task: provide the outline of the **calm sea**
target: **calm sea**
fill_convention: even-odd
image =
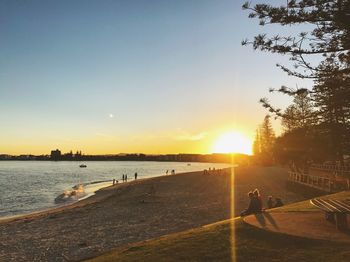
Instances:
[[[96,189],[106,186],[111,185],[111,180],[115,178],[120,181],[122,174],[127,174],[129,181],[133,180],[136,171],[139,179],[144,178],[165,175],[166,169],[170,172],[173,168],[177,173],[192,171],[197,171],[215,167],[215,169],[229,167],[229,164],[195,163],[165,162],[117,161],[93,161],[85,162],[88,168],[79,168],[80,162],[61,161],[59,162],[43,161],[0,161],[0,217],[9,216],[28,213],[57,206],[54,201],[58,195],[78,184],[87,184],[86,189],[87,194],[91,195]],[[107,182],[95,183],[98,181],[105,181]]]

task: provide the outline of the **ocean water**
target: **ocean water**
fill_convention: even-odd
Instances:
[[[127,174],[129,182],[134,179],[134,173],[138,172],[138,179],[165,175],[166,169],[170,172],[173,168],[177,173],[202,170],[215,167],[215,169],[229,167],[229,164],[168,162],[119,161],[91,161],[85,162],[88,168],[79,168],[81,162],[69,161],[0,161],[0,217],[23,214],[46,209],[58,206],[54,201],[57,196],[70,189],[75,185],[80,184],[85,184],[85,190],[88,196],[98,189],[112,184],[111,180],[115,178],[121,182],[122,174]]]

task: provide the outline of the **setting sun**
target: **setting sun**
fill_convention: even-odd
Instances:
[[[230,132],[222,135],[217,139],[213,147],[213,152],[216,153],[240,153],[252,155],[252,142],[247,138],[241,134],[237,132]]]

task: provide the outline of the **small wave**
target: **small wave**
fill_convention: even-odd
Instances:
[[[89,182],[83,183],[84,187],[85,186],[93,184],[103,183],[108,182],[112,182],[112,180],[110,179],[108,180],[101,180]]]
[[[70,203],[82,200],[87,198],[95,194],[96,191],[104,187],[106,187],[110,185],[109,183],[113,181],[111,180],[97,180],[99,181],[85,182],[87,183],[78,184],[74,185],[71,190],[66,190],[55,198],[55,203],[57,204]],[[104,183],[108,183],[109,184],[104,184]]]
[[[56,197],[54,201],[55,201],[56,204],[70,202],[80,200],[78,199],[86,195],[85,192],[84,186],[82,184],[78,184],[78,185],[73,186],[71,190],[66,190],[61,194]]]

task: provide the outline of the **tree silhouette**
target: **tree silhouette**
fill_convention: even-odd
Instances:
[[[310,97],[308,92],[298,93],[294,98],[293,103],[284,110],[282,120],[282,125],[285,132],[290,132],[296,129],[306,129],[310,127],[314,124],[316,120],[311,97]]]
[[[309,78],[314,80],[314,85],[312,89],[298,88],[294,89],[283,86],[276,90],[272,88],[271,92],[277,91],[294,97],[294,104],[284,110],[275,107],[265,98],[260,100],[263,106],[276,116],[281,117],[285,127],[295,129],[301,124],[313,123],[314,129],[322,132],[324,138],[328,139],[332,145],[333,157],[342,161],[343,155],[350,152],[350,40],[350,0],[289,0],[285,6],[274,6],[267,4],[258,4],[251,6],[248,2],[243,5],[243,9],[250,10],[249,18],[257,18],[262,26],[270,24],[278,24],[282,26],[294,26],[302,24],[308,24],[308,31],[301,31],[297,34],[291,35],[279,35],[269,36],[265,34],[259,34],[252,40],[243,40],[242,45],[251,45],[255,49],[289,56],[293,64],[293,68],[278,64],[281,69],[289,75],[304,79]],[[301,114],[295,100],[304,97],[309,99],[314,108],[309,108],[307,114]],[[317,56],[319,63],[314,64],[309,61],[316,56]]]
[[[257,161],[265,164],[269,164],[273,162],[273,152],[275,140],[275,134],[270,120],[270,116],[266,115],[262,123],[259,127],[256,132],[256,136],[253,145],[253,152],[256,157]]]
[[[350,4],[349,0],[289,0],[285,6],[280,6],[276,7],[266,4],[257,4],[252,7],[248,1],[243,5],[243,9],[250,10],[249,18],[258,18],[260,25],[279,24],[283,26],[305,24],[313,26],[309,31],[302,31],[295,35],[277,35],[269,36],[266,34],[259,34],[251,41],[246,39],[241,43],[244,45],[251,44],[254,49],[287,55],[289,55],[294,64],[294,70],[282,65],[276,65],[289,74],[303,78],[319,78],[321,74],[323,77],[332,76],[334,72],[326,70],[321,64],[315,65],[308,61],[307,57],[317,55],[321,55],[324,61],[330,62],[338,67],[338,73],[343,74],[349,74],[350,54]]]

